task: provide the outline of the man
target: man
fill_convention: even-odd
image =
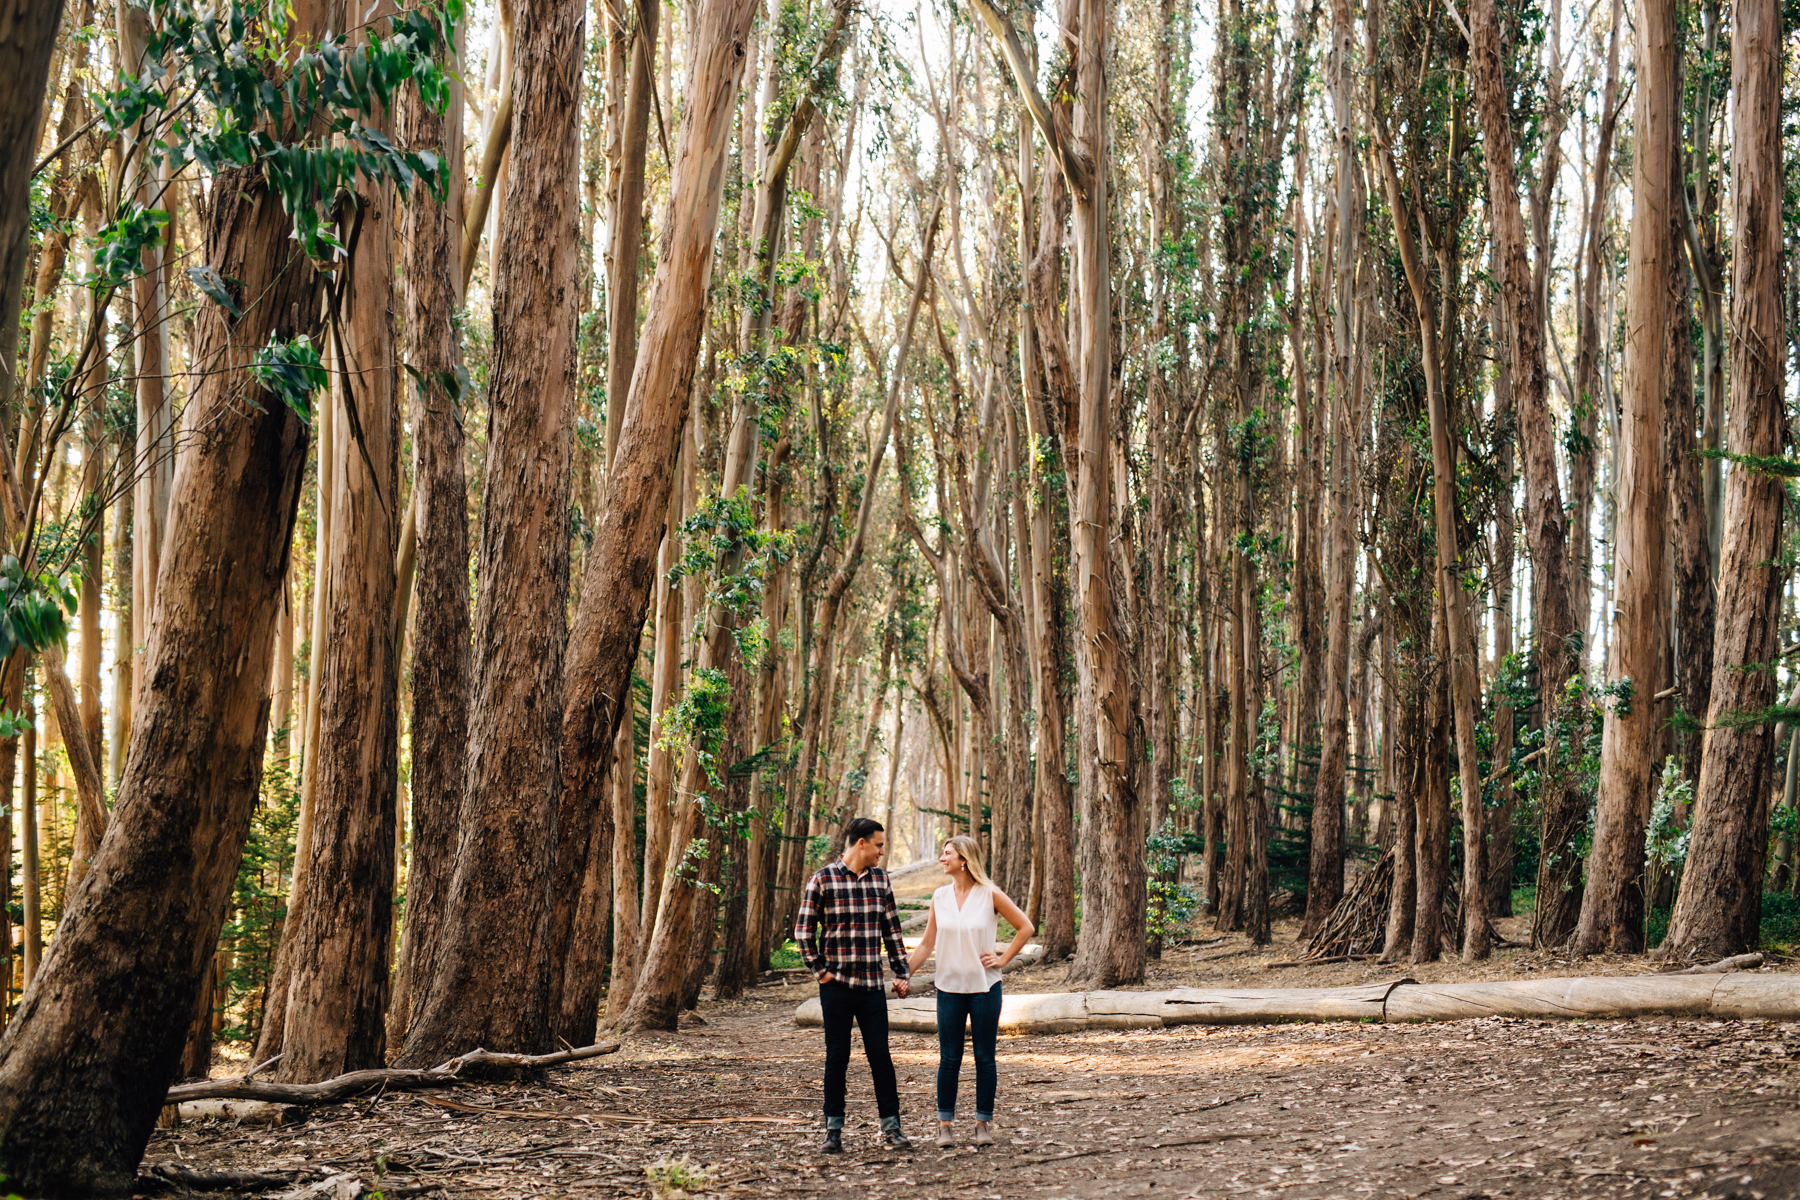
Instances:
[[[881,958],[884,947],[895,974],[894,993],[903,998],[909,994],[908,965],[893,895],[887,874],[877,866],[885,851],[885,828],[870,818],[857,818],[847,825],[843,854],[810,877],[797,913],[794,939],[819,984],[826,1045],[823,1110],[826,1122],[823,1153],[841,1154],[852,1021],[859,1026],[874,1085],[884,1142],[894,1150],[912,1148],[901,1130],[896,1076],[888,1045],[888,1024]]]

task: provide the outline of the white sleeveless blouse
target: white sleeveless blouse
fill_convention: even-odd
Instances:
[[[935,983],[939,991],[958,993],[986,993],[1002,978],[1000,969],[982,966],[981,953],[995,951],[997,920],[991,887],[978,884],[972,887],[960,907],[957,902],[954,884],[945,884],[935,891],[933,901],[937,930],[935,949],[936,968]]]

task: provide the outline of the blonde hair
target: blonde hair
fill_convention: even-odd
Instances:
[[[972,879],[978,884],[991,886],[991,881],[984,871],[980,846],[974,838],[967,835],[956,835],[946,840],[946,846],[954,848],[962,859]]]

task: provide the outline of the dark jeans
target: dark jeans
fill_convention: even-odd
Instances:
[[[851,1022],[860,1027],[865,1054],[870,1064],[879,1113],[884,1128],[897,1128],[900,1108],[895,1071],[889,1048],[889,1032],[885,993],[879,990],[852,988],[836,980],[821,985],[820,997],[826,1045],[823,1110],[828,1128],[842,1128],[846,1105],[846,1077],[851,1051]]]
[[[997,1087],[996,1042],[1002,1003],[1002,983],[996,982],[986,993],[956,993],[941,991],[937,992],[937,1024],[940,1043],[940,1061],[937,1077],[937,1115],[940,1122],[954,1119],[964,1044],[965,1022],[972,1031],[976,1080],[975,1120],[992,1121]]]

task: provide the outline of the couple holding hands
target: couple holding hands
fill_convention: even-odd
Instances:
[[[996,1045],[1002,998],[1001,968],[1022,950],[1035,930],[1018,906],[986,877],[977,841],[962,835],[947,840],[939,861],[951,881],[935,891],[924,936],[910,955],[906,952],[889,878],[878,865],[886,850],[884,826],[869,818],[857,818],[847,825],[843,854],[810,877],[796,916],[794,938],[807,965],[819,981],[826,1050],[823,1110],[826,1123],[823,1153],[841,1153],[852,1023],[859,1027],[873,1079],[883,1139],[893,1149],[911,1148],[901,1128],[897,1081],[889,1047],[882,959],[884,950],[895,973],[894,992],[903,999],[910,993],[910,975],[936,951],[937,1018],[940,1054],[936,1088],[939,1147],[955,1145],[952,1132],[967,1026],[974,1043],[976,1090],[974,1145],[989,1145],[997,1084]],[[1017,932],[1003,953],[995,954],[997,920],[1003,915]]]

